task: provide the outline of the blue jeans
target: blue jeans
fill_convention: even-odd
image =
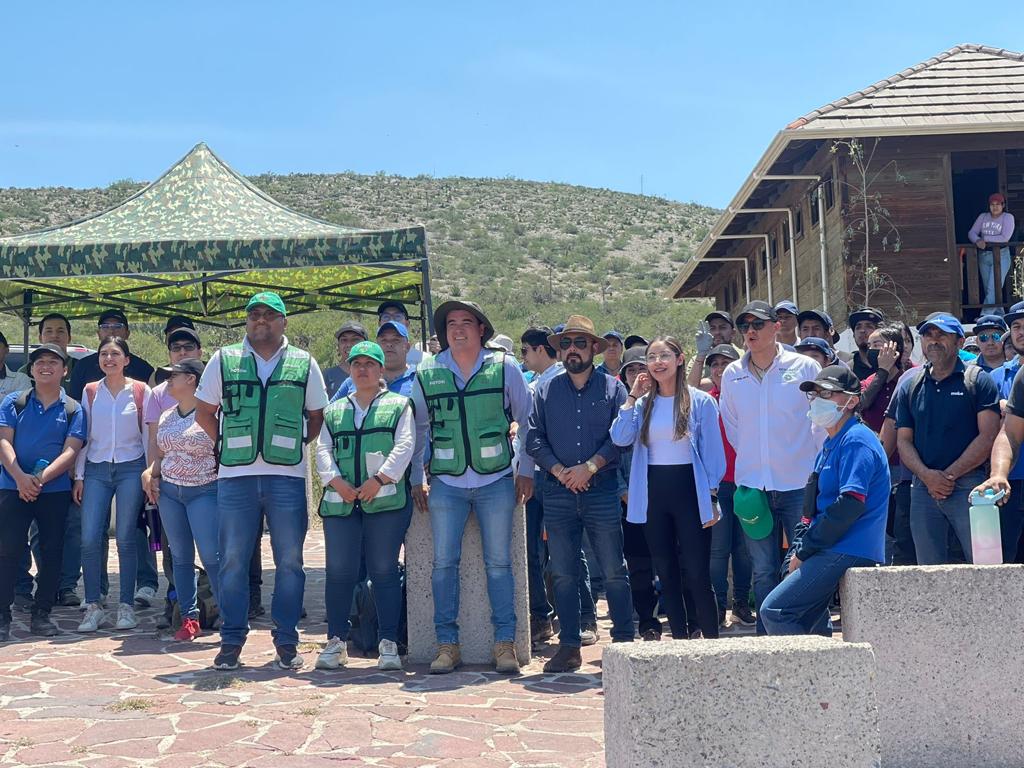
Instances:
[[[347,640],[351,626],[349,618],[355,589],[360,580],[361,563],[365,557],[366,571],[371,582],[378,623],[378,641],[385,639],[397,642],[402,600],[402,590],[398,559],[412,515],[411,497],[403,509],[367,514],[357,507],[346,517],[323,517],[326,567],[325,599],[328,621],[327,636]]]
[[[571,492],[549,475],[545,477],[542,493],[553,577],[556,608],[560,621],[559,644],[569,647],[580,647],[581,609],[579,584],[580,574],[580,553],[583,530],[587,531],[594,553],[597,567],[602,571],[613,628],[611,633],[613,640],[631,641],[635,634],[630,584],[623,552],[623,537],[617,481],[614,471],[606,471],[594,477],[588,490],[578,493]]]
[[[276,572],[271,611],[274,626],[272,636],[275,646],[296,645],[298,641],[297,625],[302,613],[305,574],[303,568],[303,546],[308,525],[308,514],[304,478],[269,475],[254,475],[234,478],[222,478],[217,481],[217,501],[219,509],[219,520],[221,645],[244,645],[248,632],[249,586],[249,566],[260,529],[261,517],[266,514]]]
[[[436,478],[430,485],[429,503],[434,549],[434,562],[432,574],[435,630],[438,644],[459,643],[458,619],[460,595],[459,571],[464,530],[471,510],[475,512],[480,527],[488,593],[495,642],[513,641],[515,637],[514,582],[511,565],[512,522],[515,505],[514,481],[510,475],[482,487],[466,489],[453,487]]]
[[[746,536],[734,514],[733,499],[736,487],[733,482],[724,481],[720,483],[718,497],[722,513],[720,521],[712,527],[711,562],[711,576],[716,595],[719,612],[726,610],[728,593],[728,570],[730,557],[732,558],[734,603],[748,605],[752,581],[752,565]]]
[[[109,525],[111,501],[116,498],[116,526],[115,530],[120,572],[120,603],[134,605],[135,586],[138,563],[138,514],[142,505],[143,493],[140,476],[145,466],[144,456],[131,461],[117,463],[111,462],[86,462],[82,507],[82,566],[85,584],[85,598],[87,603],[99,602],[101,593],[102,547]]]
[[[767,500],[774,519],[774,528],[772,533],[763,539],[757,540],[746,538],[751,559],[756,606],[759,613],[765,599],[779,583],[779,572],[783,558],[782,543],[782,535],[784,531],[788,541],[792,541],[795,528],[802,516],[804,489],[787,491],[766,491]],[[762,635],[766,632],[758,615],[757,626],[757,633]]]
[[[161,524],[167,536],[172,558],[175,590],[182,617],[198,618],[197,591],[197,576],[195,564],[196,548],[209,578],[214,597],[219,603],[219,522],[217,487],[216,481],[200,486],[181,486],[162,478],[160,485],[159,508]]]
[[[969,495],[972,489],[985,480],[985,472],[974,470],[956,480],[954,492],[943,501],[937,501],[931,497],[925,484],[916,477],[912,480],[910,506],[910,525],[916,550],[918,565],[945,564],[949,562],[949,537],[951,527],[959,541],[966,561],[970,563],[972,554],[969,509]]]
[[[876,563],[868,558],[828,551],[821,551],[813,555],[794,572],[789,575],[767,596],[758,613],[769,635],[787,635],[816,634],[831,637],[832,627],[829,610],[829,603],[844,573],[851,567],[874,567]]]
[[[984,296],[982,314],[986,314],[995,311],[1003,315],[1003,295],[1002,288],[1008,273],[1012,260],[1010,249],[1006,247],[1000,247],[1000,275],[997,280],[995,273],[995,261],[992,249],[978,251],[978,263]]]

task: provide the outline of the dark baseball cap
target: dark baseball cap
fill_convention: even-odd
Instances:
[[[67,353],[63,348],[58,345],[50,343],[46,343],[32,349],[29,354],[29,360],[30,364],[36,360],[40,356],[45,353],[53,354],[62,360],[66,364],[68,357]]]
[[[821,323],[826,331],[832,328],[832,342],[837,343],[841,337],[835,330],[833,320],[826,312],[819,310],[804,310],[798,314],[797,318],[798,326],[806,320],[815,320]]]
[[[885,319],[884,314],[879,310],[869,307],[863,307],[850,314],[848,318],[848,325],[851,329],[855,328],[858,322],[865,321],[872,322],[876,324],[881,324]]]
[[[836,360],[835,352],[825,339],[814,337],[809,337],[801,339],[793,346],[798,352],[802,349],[815,350],[823,354],[825,360],[831,363]]]
[[[337,341],[343,334],[349,332],[357,334],[364,340],[368,340],[368,330],[361,324],[354,321],[345,322],[336,332],[335,337]]]
[[[859,395],[861,391],[860,380],[847,366],[835,364],[827,366],[821,370],[813,381],[805,381],[800,384],[801,391],[808,392],[818,389],[849,394]]]
[[[405,305],[401,301],[395,300],[386,300],[379,305],[377,309],[377,314],[378,316],[384,312],[387,308],[395,308],[401,311],[408,319],[409,313]]]
[[[974,327],[974,334],[980,330],[986,328],[995,328],[1004,333],[1007,329],[1006,321],[1001,316],[992,314],[980,316],[975,322]]]
[[[730,344],[719,344],[712,348],[706,355],[705,362],[709,363],[713,357],[720,356],[724,357],[730,361],[737,361],[740,357],[738,351]]]
[[[640,346],[646,347],[649,343],[646,338],[638,334],[631,334],[625,338],[623,346],[624,345],[625,349],[629,349],[633,347]]]
[[[1022,301],[1012,305],[1007,313],[1002,317],[1008,326],[1018,319],[1024,318],[1024,301]]]
[[[118,309],[108,309],[100,314],[97,323],[99,325],[109,320],[117,320],[123,323],[127,328],[128,324],[128,319],[122,310]]]
[[[799,310],[793,300],[785,299],[776,303],[774,308],[777,312],[781,310],[786,311],[795,316],[799,316]]]
[[[624,370],[630,365],[634,365],[638,364],[646,367],[646,346],[634,346],[623,353],[621,364],[621,369]]]
[[[775,310],[770,304],[764,301],[757,300],[749,303],[737,314],[737,323],[746,315],[750,315],[758,319],[769,321],[777,321],[777,316]]]
[[[168,318],[163,329],[164,336],[168,334],[172,331],[178,328],[189,328],[194,330],[195,328],[194,322],[189,318],[185,316],[173,316]]]
[[[180,327],[171,331],[167,337],[167,347],[170,348],[171,344],[176,341],[192,341],[201,347],[200,338],[198,334],[193,328],[187,327]]]
[[[707,314],[704,319],[706,323],[715,318],[721,319],[728,323],[731,326],[735,327],[735,323],[730,313],[722,310],[716,310]]]
[[[613,330],[609,330],[603,334],[603,338],[606,339],[615,338],[619,343],[624,345],[624,336],[620,332]]]
[[[181,373],[195,375],[197,379],[201,377],[205,368],[205,363],[198,359],[188,358],[172,365],[164,366],[158,369],[169,376],[176,373]]]

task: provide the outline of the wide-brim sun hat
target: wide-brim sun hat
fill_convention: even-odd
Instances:
[[[434,312],[434,326],[442,351],[449,347],[447,338],[446,321],[449,313],[456,310],[463,310],[472,314],[485,328],[481,343],[485,343],[494,336],[495,331],[493,326],[481,309],[475,302],[469,301],[451,300],[441,304]]]
[[[587,317],[580,315],[571,315],[566,322],[562,331],[548,337],[549,345],[558,350],[560,340],[564,336],[572,336],[587,335],[596,345],[595,353],[601,353],[607,348],[608,344],[607,340],[596,333],[594,323]]]

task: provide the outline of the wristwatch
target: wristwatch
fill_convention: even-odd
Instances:
[[[598,467],[592,460],[588,460],[585,465],[592,475],[598,473]]]
[[[383,487],[389,484],[380,473],[373,475],[373,479],[374,479]]]

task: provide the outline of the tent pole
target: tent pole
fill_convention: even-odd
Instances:
[[[420,266],[422,277],[423,304],[424,310],[421,314],[423,315],[423,324],[425,325],[424,336],[424,345],[429,340],[429,336],[437,331],[433,326],[433,310],[430,286],[429,265],[429,259],[426,257],[420,261]]]
[[[29,347],[29,331],[31,319],[31,306],[32,293],[29,289],[23,292],[23,309],[22,313],[23,329],[23,350],[25,362],[28,363]]]

